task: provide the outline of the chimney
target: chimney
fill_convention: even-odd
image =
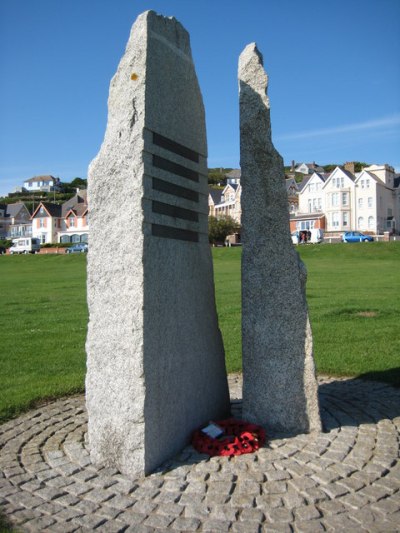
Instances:
[[[295,161],[293,160],[292,159],[291,172],[294,172],[295,168]]]
[[[344,165],[344,169],[352,173],[353,174],[355,174],[355,166],[354,162],[346,162]]]

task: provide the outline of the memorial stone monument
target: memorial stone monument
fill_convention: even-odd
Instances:
[[[88,315],[86,398],[89,422],[88,431],[91,458],[94,463],[110,465],[131,476],[142,475],[151,471],[186,445],[193,429],[211,419],[222,418],[229,412],[229,398],[222,341],[216,314],[212,262],[208,239],[208,215],[207,154],[204,108],[191,54],[189,35],[176,19],[163,17],[149,11],[140,15],[133,26],[125,52],[110,86],[107,129],[100,152],[90,165],[89,174],[90,223],[91,229],[88,263]]]
[[[267,93],[268,78],[263,66],[262,56],[254,43],[245,48],[239,59],[240,111],[240,152],[242,196],[242,322],[243,374],[243,418],[265,426],[268,431],[287,435],[321,430],[313,353],[313,344],[305,294],[306,270],[291,242],[287,196],[284,181],[284,171],[282,158],[273,146],[271,139],[270,108]]]

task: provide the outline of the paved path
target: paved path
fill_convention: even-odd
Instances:
[[[103,532],[198,531],[272,532],[341,531],[400,531],[400,464],[399,460],[400,390],[386,385],[358,380],[322,380],[320,384],[321,406],[325,432],[314,436],[303,435],[289,439],[275,439],[257,453],[233,458],[208,458],[187,447],[180,455],[157,472],[144,479],[131,480],[110,468],[98,469],[91,464],[85,442],[86,415],[83,396],[56,401],[0,426],[0,503],[6,516],[22,531],[68,532],[98,530]],[[240,376],[229,376],[234,412],[240,414]]]

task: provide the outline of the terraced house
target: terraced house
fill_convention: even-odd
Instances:
[[[315,173],[306,177],[300,185],[298,210],[291,218],[291,231],[307,229],[322,228],[328,233],[333,233],[356,230],[372,234],[382,234],[387,231],[391,233],[398,233],[400,228],[399,224],[400,212],[400,190],[399,186],[400,178],[391,166],[385,164],[366,167],[359,173],[355,173],[347,168],[336,167],[331,174]]]
[[[361,172],[354,172],[354,164],[348,162],[344,167],[338,166],[330,173],[324,173],[322,168],[314,164],[303,164],[296,167],[292,162],[293,169],[304,172],[304,178],[300,184],[293,178],[286,179],[286,186],[288,197],[288,209],[290,213],[290,231],[315,229],[319,228],[331,235],[354,230],[372,234],[399,233],[400,229],[400,175],[396,174],[393,167],[387,164],[366,166]],[[240,170],[235,170],[227,175],[227,186],[223,189],[209,189],[209,215],[218,217],[229,215],[240,223],[241,213],[241,197]],[[230,174],[235,177],[229,179]]]
[[[59,242],[66,243],[88,242],[89,226],[89,220],[86,190],[78,191],[76,195],[62,205],[58,205],[46,202],[41,202],[32,215],[32,236],[39,238],[42,244]]]

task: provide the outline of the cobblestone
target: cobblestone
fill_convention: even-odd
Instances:
[[[2,511],[18,531],[81,532],[96,530],[107,532],[202,531],[268,532],[367,531],[396,531],[400,522],[400,464],[399,460],[400,404],[400,390],[384,384],[352,379],[337,380],[325,378],[320,380],[320,396],[324,433],[276,439],[272,434],[266,446],[254,454],[232,458],[217,457],[211,458],[197,453],[189,446],[147,478],[130,479],[113,468],[101,468],[91,465],[86,433],[87,422],[83,396],[78,396],[56,401],[21,416],[0,426],[0,500]],[[241,376],[229,376],[233,407],[236,417],[241,415]]]

